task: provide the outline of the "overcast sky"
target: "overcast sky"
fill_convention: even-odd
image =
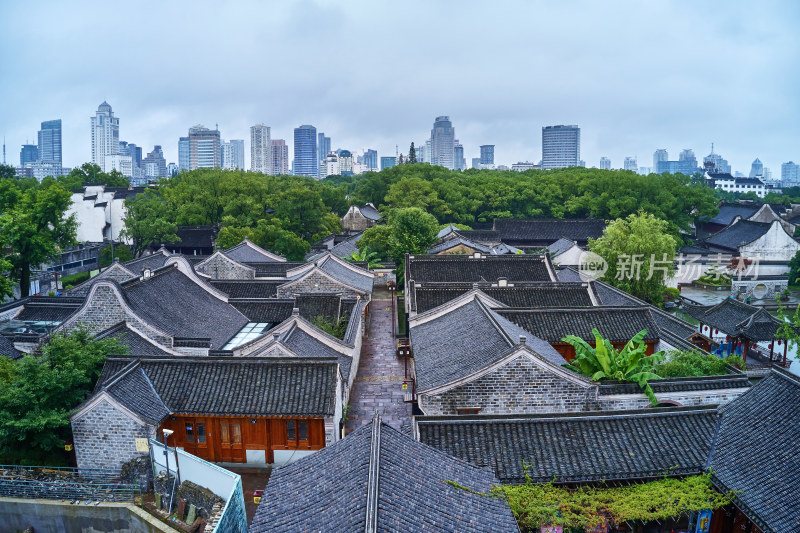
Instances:
[[[700,161],[712,144],[736,169],[746,173],[757,156],[779,177],[781,162],[800,159],[800,2],[532,1],[336,1],[38,2],[6,0],[0,2],[0,134],[6,137],[8,163],[18,165],[20,144],[35,140],[41,121],[62,118],[65,167],[91,160],[90,118],[105,99],[120,119],[120,138],[149,150],[161,143],[168,161],[177,161],[177,139],[198,122],[212,128],[218,123],[224,139],[245,139],[249,168],[249,126],[259,122],[272,126],[272,138],[285,138],[291,147],[294,127],[308,123],[332,137],[332,147],[357,151],[373,147],[381,155],[395,155],[395,144],[406,154],[411,141],[424,142],[437,115],[449,115],[469,160],[478,155],[480,144],[495,144],[496,164],[541,159],[541,126],[577,123],[581,128],[581,159],[596,167],[601,156],[611,157],[613,167],[620,167],[625,156],[637,156],[640,166],[651,166],[654,149],[666,147],[674,160],[682,148],[692,148]]]

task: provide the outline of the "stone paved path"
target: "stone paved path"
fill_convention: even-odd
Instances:
[[[385,278],[380,277],[375,280],[375,287],[369,307],[370,320],[364,337],[358,369],[349,399],[350,407],[346,424],[346,434],[370,422],[377,408],[384,422],[397,429],[411,420],[411,404],[404,403],[404,392],[402,388],[404,377],[404,369],[403,360],[395,355],[396,345],[392,331],[391,295],[385,285]]]

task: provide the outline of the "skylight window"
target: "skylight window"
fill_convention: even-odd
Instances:
[[[225,350],[232,350],[253,340],[260,336],[270,328],[270,323],[260,323],[252,322],[245,325],[222,349]]]

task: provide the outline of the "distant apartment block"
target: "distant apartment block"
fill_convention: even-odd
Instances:
[[[397,158],[394,156],[382,156],[380,159],[380,170],[382,170],[396,166],[397,162]]]
[[[114,161],[106,159],[110,156],[119,154],[119,118],[114,116],[112,108],[105,100],[98,108],[94,117],[91,117],[92,162],[100,166],[101,170],[106,172],[111,170],[106,167],[107,161]]]
[[[289,166],[288,147],[284,139],[274,139],[270,141],[272,164],[272,170],[271,174],[276,175],[284,175],[289,174]]]
[[[599,165],[599,169],[608,170],[612,169],[611,168],[611,162],[609,158],[605,157],[601,157]]]
[[[224,169],[233,170],[235,169],[244,170],[245,166],[245,154],[244,139],[234,139],[223,143],[222,144],[221,167]]]
[[[250,127],[251,143],[251,171],[266,174],[273,174],[271,139],[271,134],[270,127],[263,124],[257,124]]]
[[[311,125],[302,125],[294,130],[294,145],[293,174],[303,176],[319,178],[319,167],[317,129]]]
[[[580,161],[580,128],[576,125],[556,125],[542,127],[542,169],[548,170],[552,169],[578,166]]]

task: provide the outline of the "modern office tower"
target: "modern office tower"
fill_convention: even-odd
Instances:
[[[144,177],[149,180],[169,176],[166,161],[164,157],[162,147],[159,145],[155,145],[153,150],[142,160],[141,166]]]
[[[260,123],[250,127],[251,143],[251,171],[266,174],[273,174],[271,138],[271,130],[269,126]]]
[[[703,164],[704,170],[710,173],[731,173],[731,167],[728,163],[721,155],[714,153],[714,148],[712,142],[711,153],[703,159]]]
[[[415,153],[416,159],[418,163],[430,162],[430,152],[431,142],[432,141],[428,140],[424,143],[415,145]]]
[[[289,173],[288,160],[288,147],[284,139],[275,139],[270,142],[271,147],[272,167],[271,175],[285,175]]]
[[[190,169],[190,146],[189,137],[179,137],[179,147],[178,145],[179,156],[178,167],[180,171],[185,171]]]
[[[638,174],[646,176],[652,173],[652,168],[650,167],[639,166],[638,169]]]
[[[481,161],[480,157],[476,157],[471,159],[471,168],[473,168],[477,169],[481,168]]]
[[[293,170],[294,175],[306,176],[315,178],[319,178],[319,165],[317,132],[315,127],[311,125],[302,125],[294,130],[294,147]]]
[[[320,171],[321,177],[326,177],[332,175],[340,175],[339,160],[339,155],[335,152],[329,152],[325,158],[323,167]]]
[[[454,129],[448,116],[440,116],[436,118],[431,131],[431,142],[430,164],[441,166],[451,170],[455,168],[455,163],[454,150],[455,144]]]
[[[611,168],[611,162],[609,158],[605,157],[601,157],[600,161],[599,168],[605,170],[610,170]]]
[[[131,178],[133,177],[133,164],[131,156],[118,154],[105,155],[105,172],[117,171],[126,177]]]
[[[178,174],[180,170],[177,164],[173,162],[172,162],[167,165],[167,174],[169,177],[173,177],[177,175]]]
[[[39,154],[38,147],[39,146],[35,145],[26,144],[22,146],[20,153],[20,168],[24,168],[26,165],[26,163],[32,163],[38,160]]]
[[[221,167],[224,169],[233,170],[235,169],[244,170],[245,165],[244,140],[234,140],[223,142],[221,146],[222,155],[221,160]]]
[[[336,155],[338,156],[339,171],[338,173],[342,175],[353,175],[353,159],[352,152],[348,150],[340,150],[342,149],[336,151]]]
[[[624,162],[624,170],[629,170],[635,172],[639,171],[638,170],[637,158],[635,157],[625,157]]]
[[[760,177],[764,175],[764,168],[762,163],[758,157],[752,163],[750,172],[749,177],[751,178]]]
[[[219,129],[211,130],[201,125],[196,125],[188,130],[188,137],[182,139],[188,139],[188,170],[192,170],[200,168],[216,168],[221,166],[221,141]],[[179,152],[179,160],[182,155]]]
[[[382,156],[380,159],[380,170],[382,170],[396,166],[397,162],[397,158],[394,156]]]
[[[668,161],[668,153],[666,149],[658,149],[654,152],[653,159],[653,168],[654,172],[659,174],[664,171],[660,170],[659,163]]]
[[[38,133],[38,159],[42,161],[62,163],[62,125],[60,119],[46,121],[41,123],[41,128]]]
[[[331,152],[331,138],[326,136],[322,131],[317,134],[317,154],[320,159],[320,178],[327,177],[323,175],[326,156]]]
[[[458,140],[454,140],[454,155],[453,170],[464,170],[466,166],[466,161],[464,157],[464,149],[462,144]]]
[[[480,160],[479,162],[481,165],[492,166],[494,165],[494,151],[495,145],[480,145]]]
[[[376,150],[368,149],[363,154],[362,162],[368,170],[378,170],[378,155]]]
[[[792,161],[781,164],[781,181],[784,186],[788,184],[791,186],[797,185],[800,181],[800,165],[796,164]]]
[[[91,118],[92,162],[100,166],[101,170],[106,172],[106,156],[115,155],[119,153],[119,119],[114,116],[111,106],[105,100],[98,108],[95,116]]]
[[[141,168],[142,156],[142,148],[138,146],[133,143],[129,143],[124,141],[120,141],[119,146],[119,155],[125,155],[130,156],[132,160],[132,164],[135,174],[135,169]]]
[[[580,159],[580,128],[576,125],[556,125],[542,127],[542,168],[546,170],[560,168],[578,166]]]

